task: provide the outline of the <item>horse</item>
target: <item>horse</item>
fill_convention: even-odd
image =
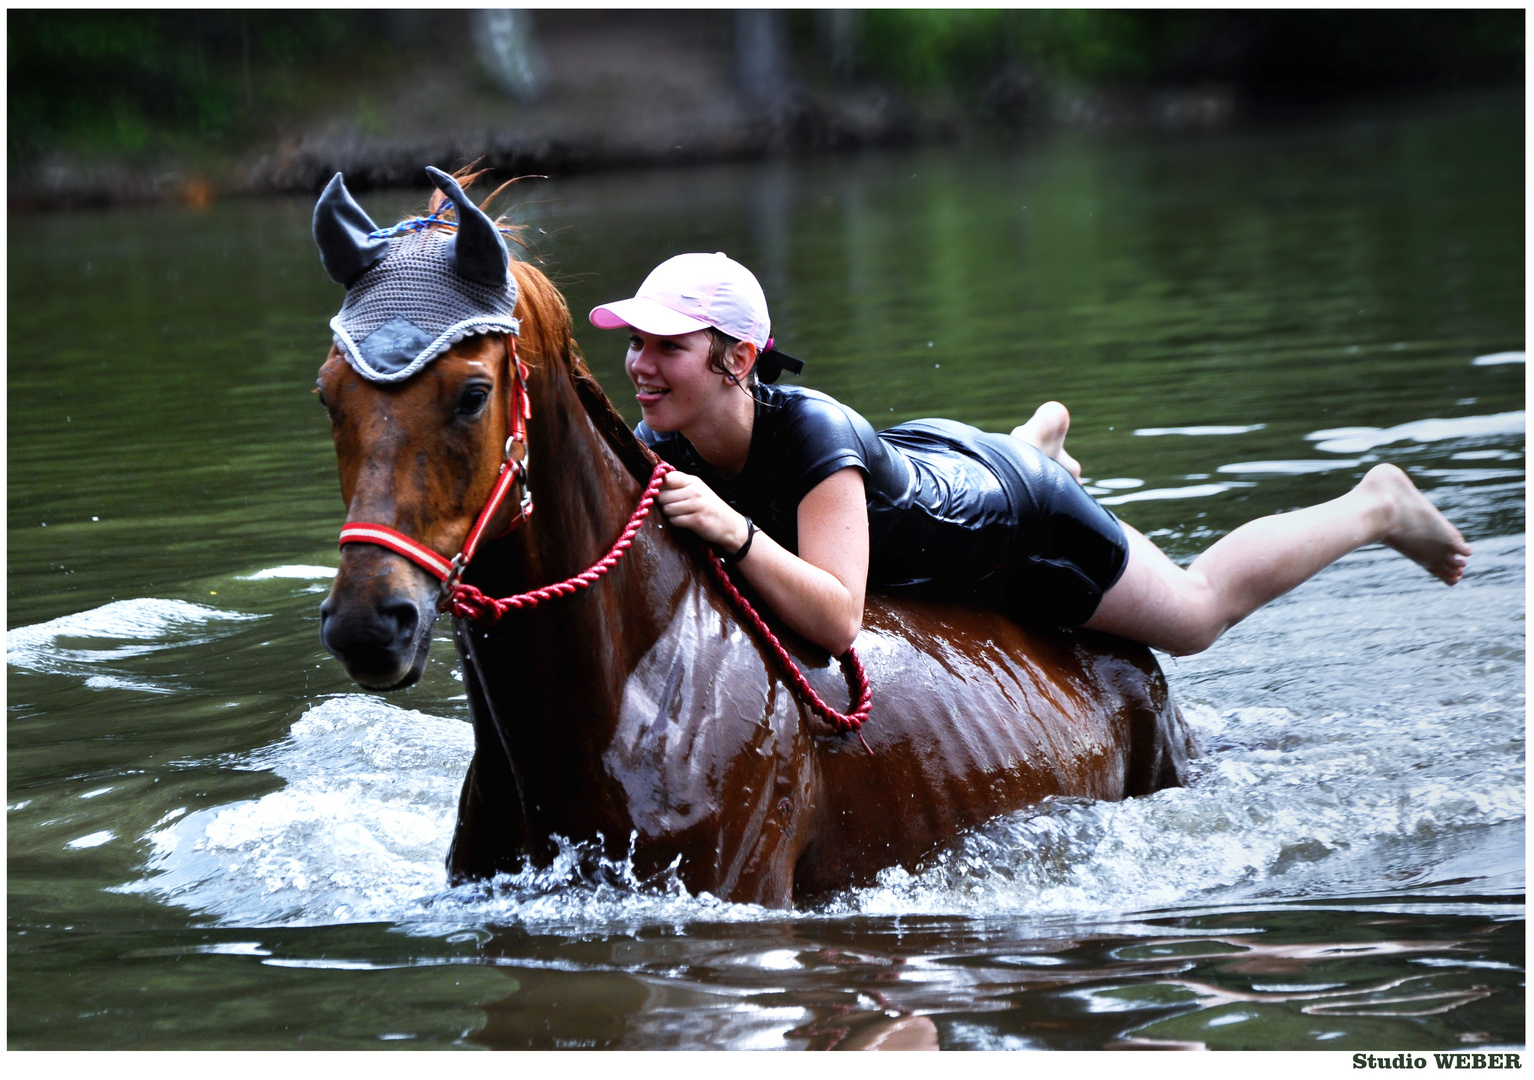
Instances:
[[[362,378],[333,346],[319,373],[318,389],[330,417],[348,529],[381,526],[442,562],[433,572],[381,541],[343,543],[338,572],[321,609],[321,640],[361,687],[384,692],[413,684],[424,670],[446,575],[488,597],[519,594],[578,576],[608,553],[608,570],[576,591],[542,590],[543,602],[513,609],[489,626],[455,613],[452,630],[476,740],[446,864],[454,885],[550,864],[564,844],[628,861],[641,882],[675,876],[690,893],[784,909],[870,882],[893,865],[911,869],[962,831],[1055,795],[1117,800],[1183,784],[1196,744],[1149,649],[1101,634],[1029,629],[994,611],[870,594],[857,642],[872,697],[865,724],[832,726],[805,691],[835,703],[855,696],[836,660],[772,619],[754,626],[709,566],[709,553],[693,534],[637,512],[659,460],[630,430],[584,364],[564,299],[539,268],[512,256],[520,333],[467,336],[406,380],[382,385]],[[443,553],[463,551],[471,536],[484,542],[467,568]],[[494,501],[509,476],[523,486],[524,500]],[[525,463],[505,453],[520,436]],[[614,560],[614,536],[631,537]],[[788,661],[804,672],[796,686]]]

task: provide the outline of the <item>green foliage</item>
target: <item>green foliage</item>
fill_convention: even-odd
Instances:
[[[915,89],[932,89],[958,81],[965,73],[994,65],[1002,56],[1001,30],[1005,13],[991,9],[877,9],[866,12],[859,59],[864,69]]]
[[[1163,13],[1113,10],[883,9],[866,12],[860,58],[864,70],[915,89],[934,89],[943,85],[962,90],[973,86],[1007,63],[1024,63],[1051,78],[1073,82],[1147,77],[1153,75],[1164,52]]]
[[[1148,86],[1216,80],[1258,97],[1319,99],[1353,92],[1420,84],[1522,77],[1523,13],[1517,10],[1387,10],[899,9],[855,11],[851,75],[904,88],[917,96],[949,94],[986,115],[988,96],[1023,91],[1133,84]],[[166,150],[226,152],[323,101],[357,100],[360,126],[377,131],[384,122],[371,103],[369,79],[391,72],[407,49],[414,60],[438,40],[462,47],[463,12],[386,10],[30,10],[8,12],[8,153],[13,164],[59,148],[85,153],[151,157]],[[803,10],[789,18],[806,53],[829,13]],[[842,53],[837,78],[848,75]]]
[[[1060,9],[881,9],[862,12],[857,64],[862,73],[921,93],[946,88],[966,98],[1005,68],[1021,69],[1053,85],[1076,86],[1220,80],[1264,96],[1331,96],[1374,88],[1513,77],[1523,72],[1523,23],[1520,11],[1400,10],[1307,10],[1263,11]]]
[[[1008,13],[1007,44],[1011,55],[1031,60],[1048,75],[1066,82],[1111,81],[1152,78],[1164,65],[1170,40],[1176,37],[1175,13],[1095,9],[1050,10],[1032,9]]]
[[[273,113],[294,106],[295,76],[324,64],[345,61],[379,44],[374,17],[363,11],[118,10],[69,11],[13,10],[8,15],[9,124],[7,149],[12,158],[59,147],[132,155],[178,146],[227,144],[249,136]]]

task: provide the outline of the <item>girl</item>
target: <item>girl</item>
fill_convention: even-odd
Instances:
[[[1078,482],[1081,469],[1063,448],[1070,418],[1062,405],[1050,401],[1007,437],[944,420],[918,420],[876,433],[859,414],[816,390],[772,385],[785,367],[798,373],[803,364],[773,348],[765,296],[751,271],[720,253],[678,255],[655,268],[633,298],[599,306],[589,316],[597,328],[630,330],[626,367],[643,414],[636,433],[678,470],[668,475],[657,500],[670,521],[715,544],[784,623],[837,656],[847,651],[860,631],[866,589],[988,606],[1032,625],[1081,626],[1129,638],[1178,656],[1202,651],[1244,617],[1358,547],[1381,541],[1415,561],[1451,586],[1459,580],[1472,549],[1397,466],[1378,464],[1352,491],[1327,503],[1250,522],[1221,539],[1184,569],[1090,498]]]

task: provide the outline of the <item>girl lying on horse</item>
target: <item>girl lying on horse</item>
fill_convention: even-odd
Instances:
[[[1472,549],[1396,465],[1377,464],[1351,491],[1326,503],[1249,522],[1218,541],[1184,569],[1094,500],[1079,485],[1080,467],[1063,448],[1070,418],[1062,404],[1049,402],[1007,436],[944,420],[918,420],[876,433],[861,415],[817,390],[774,385],[781,371],[803,366],[774,348],[765,296],[753,273],[722,253],[677,255],[654,269],[633,297],[594,308],[593,325],[630,332],[625,366],[644,417],[635,432],[677,470],[668,475],[658,500],[669,520],[714,543],[783,621],[836,656],[846,652],[860,631],[866,589],[983,605],[1031,625],[1086,626],[1180,655],[1202,652],[1239,621],[1358,547],[1384,542],[1452,586],[1459,580]]]

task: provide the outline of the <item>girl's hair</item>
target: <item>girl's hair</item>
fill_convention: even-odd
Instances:
[[[722,375],[733,374],[724,362],[729,351],[741,340],[712,327],[707,327],[710,341],[707,369]],[[754,363],[751,370],[741,381],[741,385],[749,391],[755,388],[758,382]]]

